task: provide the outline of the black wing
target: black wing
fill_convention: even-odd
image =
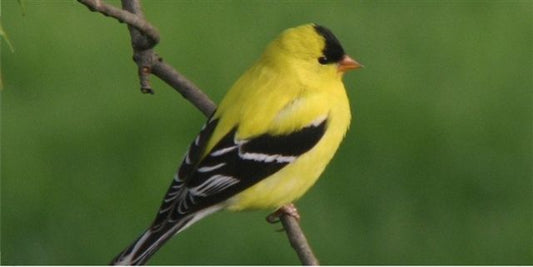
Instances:
[[[194,172],[196,166],[205,150],[206,146],[218,123],[218,119],[214,119],[210,117],[190,146],[183,159],[179,169],[175,175],[162,203],[155,220],[154,221],[151,228],[154,230],[160,227],[166,220],[172,212],[172,208],[183,198],[183,192],[186,191],[186,182],[192,178],[191,174]]]
[[[327,119],[325,118],[287,135],[274,135],[266,134],[243,140],[237,140],[235,136],[237,126],[229,132],[211,150],[207,156],[195,163],[202,154],[208,139],[216,126],[217,120],[210,120],[193,143],[168,191],[162,204],[161,209],[152,227],[158,228],[158,225],[168,218],[170,222],[178,220],[188,214],[198,211],[225,200],[246,189],[281,169],[315,146],[322,137],[326,129]]]

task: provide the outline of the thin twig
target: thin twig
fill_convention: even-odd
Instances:
[[[144,19],[139,0],[122,0],[122,10],[105,3],[103,0],[77,0],[92,11],[100,13],[114,18],[121,22],[127,23],[130,34],[133,51],[134,54],[133,59],[137,63],[141,89],[145,93],[153,93],[148,77],[153,74],[163,80],[201,111],[204,115],[208,116],[212,114],[216,108],[214,102],[193,83],[171,66],[163,62],[161,58],[153,51],[153,47],[159,42],[159,34],[156,28]],[[287,233],[291,245],[295,250],[303,265],[318,265],[318,261],[314,255],[297,220],[289,215],[281,214],[280,219]]]
[[[141,32],[147,37],[151,39],[150,42],[154,44],[154,45],[158,43],[160,39],[158,30],[149,23],[141,16],[132,13],[122,9],[117,8],[111,5],[106,4],[103,0],[77,0],[81,3],[88,7],[92,11],[96,11],[106,16],[114,17],[120,21],[138,29]]]
[[[185,98],[189,101],[203,113],[207,117],[211,115],[216,108],[216,106],[203,91],[199,90],[193,83],[178,72],[174,68],[167,64],[163,62],[157,62],[152,68],[152,73],[170,85],[174,88]]]
[[[319,261],[314,254],[305,236],[297,219],[291,216],[283,213],[280,217],[280,220],[287,234],[290,243],[293,248],[296,252],[300,260],[303,265],[319,265]]]
[[[163,62],[162,59],[151,49],[159,42],[159,34],[156,28],[144,19],[141,9],[139,1],[136,0],[132,1],[123,0],[123,5],[125,10],[119,9],[106,3],[102,0],[77,0],[93,11],[98,12],[110,17],[114,18],[121,22],[126,22],[129,28],[133,53],[133,58],[138,67],[138,72],[142,93],[153,93],[149,80],[150,74],[153,74],[167,83],[207,116],[211,115],[217,106],[194,83],[181,74],[171,66]]]

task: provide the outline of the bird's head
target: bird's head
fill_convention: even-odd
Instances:
[[[340,43],[333,33],[328,29],[322,26],[313,24],[304,25],[288,29],[281,33],[278,38],[271,43],[265,52],[265,56],[273,59],[277,62],[283,62],[302,67],[308,70],[311,69],[320,72],[325,72],[341,74],[349,70],[362,67],[363,66],[346,54]]]

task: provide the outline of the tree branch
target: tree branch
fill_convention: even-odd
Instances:
[[[106,16],[112,17],[116,19],[120,22],[126,22],[131,36],[131,43],[133,50],[133,58],[138,67],[138,73],[142,92],[153,94],[154,90],[151,87],[149,80],[150,74],[153,74],[167,83],[207,116],[211,115],[217,106],[196,85],[181,74],[171,66],[167,64],[153,51],[153,47],[159,42],[159,34],[156,28],[144,19],[141,9],[139,1],[135,0],[123,0],[122,5],[125,10],[119,9],[106,3],[102,0],[77,0],[92,11],[101,13]]]
[[[131,9],[120,9],[113,6],[107,4],[101,0],[77,0],[81,3],[88,7],[91,11],[100,13],[106,16],[110,16],[116,18],[121,22],[125,22],[130,26],[137,28],[141,32],[150,39],[150,43],[154,45],[158,43],[160,39],[159,35],[158,30],[145,20],[142,14],[134,14],[133,10],[137,10],[133,8]],[[140,11],[140,7],[136,9]]]
[[[139,0],[122,0],[122,9],[117,8],[106,3],[102,0],[77,0],[93,11],[117,19],[118,21],[127,23],[131,38],[131,42],[133,50],[133,58],[138,67],[138,73],[142,92],[153,94],[154,92],[150,85],[149,78],[150,74],[154,74],[172,87],[202,112],[205,116],[209,116],[215,111],[216,106],[203,91],[200,90],[196,85],[181,74],[171,66],[163,62],[161,58],[153,51],[153,47],[159,42],[160,38],[157,29],[144,19]],[[286,214],[281,214],[280,219],[287,234],[291,245],[298,255],[302,264],[307,265],[319,265],[318,261],[314,255],[300,226],[298,220],[291,216]]]
[[[320,265],[318,260],[314,254],[299,224],[298,220],[294,217],[287,214],[283,214],[280,216],[280,220],[287,234],[290,243],[293,248],[296,252],[303,266],[304,265]]]

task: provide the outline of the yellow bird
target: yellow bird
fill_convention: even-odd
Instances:
[[[206,216],[223,209],[235,211],[254,209],[279,209],[273,216],[286,213],[299,217],[289,204],[301,197],[316,181],[330,161],[341,142],[349,126],[351,117],[349,103],[342,80],[343,73],[362,66],[345,53],[340,43],[330,30],[320,25],[307,24],[286,30],[268,45],[260,59],[237,80],[190,146],[166,194],[154,221],[144,233],[113,260],[112,265],[142,265],[170,238]]]

